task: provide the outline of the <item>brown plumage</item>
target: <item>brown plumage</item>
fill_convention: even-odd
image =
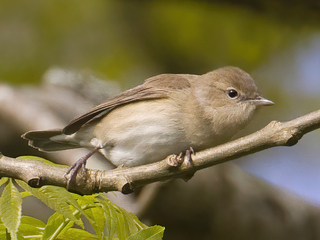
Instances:
[[[28,139],[30,145],[42,151],[51,151],[82,147],[98,150],[110,161],[115,165],[122,164],[132,166],[158,161],[171,154],[178,154],[192,146],[197,151],[226,142],[248,123],[257,106],[270,105],[274,103],[260,96],[253,79],[244,71],[235,67],[224,67],[202,75],[174,74],[164,74],[149,78],[143,84],[119,94],[94,108],[87,113],[71,121],[67,126],[60,130],[38,131],[31,131],[24,134],[23,138]]]

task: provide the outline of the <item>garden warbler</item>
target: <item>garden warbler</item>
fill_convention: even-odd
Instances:
[[[69,169],[68,174],[71,170],[71,179],[76,174],[80,166],[84,166],[87,160],[97,150],[115,165],[136,166],[155,162],[163,159],[168,155],[181,153],[192,147],[195,152],[224,143],[231,139],[236,133],[247,125],[257,107],[271,105],[275,103],[260,96],[256,84],[249,74],[237,67],[223,67],[202,75],[178,74],[162,74],[147,79],[143,84],[123,92],[99,105],[83,115],[74,119],[65,128],[43,131],[30,131],[21,136],[29,141],[29,145],[42,151],[53,151],[84,147],[92,150],[88,155],[84,156]]]

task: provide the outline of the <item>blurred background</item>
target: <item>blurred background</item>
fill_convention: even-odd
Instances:
[[[20,134],[32,129],[44,129],[61,127],[75,117],[114,94],[142,83],[144,79],[162,73],[180,73],[201,74],[226,65],[238,66],[253,76],[263,96],[275,102],[274,106],[263,109],[255,116],[249,127],[236,136],[242,136],[262,128],[272,120],[287,121],[320,108],[320,2],[312,0],[280,1],[221,0],[185,1],[122,1],[98,1],[27,0],[23,1],[1,1],[0,7],[0,150],[5,156],[15,157],[28,154],[42,156],[60,163],[70,164],[87,151],[44,155],[28,147],[26,141],[20,139]],[[245,157],[235,161],[198,172],[187,184],[179,180],[161,186],[157,185],[141,217],[151,224],[161,224],[167,227],[165,235],[168,239],[236,239],[317,239],[320,235],[315,226],[319,227],[320,183],[320,134],[318,130],[303,137],[296,146],[274,148]],[[128,209],[134,212],[137,204],[135,195],[129,201],[119,196],[115,199],[121,202],[132,201]],[[275,224],[274,218],[278,219],[280,228],[276,230],[262,223],[269,215],[270,223]],[[292,229],[304,231],[309,236],[296,234],[288,238],[288,225]],[[97,156],[97,163],[91,167],[107,168],[104,160]],[[305,226],[310,227],[311,218],[314,228],[306,231]],[[186,199],[190,203],[176,206]],[[255,238],[262,233],[265,238]],[[265,211],[266,204],[272,210]],[[261,226],[254,225],[261,220]],[[292,218],[302,220],[296,222]]]

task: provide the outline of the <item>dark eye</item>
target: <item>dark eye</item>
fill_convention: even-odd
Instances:
[[[227,91],[227,93],[230,98],[234,98],[238,96],[238,92],[236,90],[232,89],[231,89]]]

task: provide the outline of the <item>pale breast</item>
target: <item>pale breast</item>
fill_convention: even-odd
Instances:
[[[140,165],[161,160],[173,153],[177,154],[185,150],[190,146],[185,136],[183,126],[181,120],[180,114],[181,109],[169,99],[159,99],[161,100],[142,101],[120,107],[114,110],[105,117],[99,124],[102,128],[96,128],[95,134],[97,138],[101,140],[104,147],[101,151],[113,164],[117,165],[124,164],[128,166]]]

